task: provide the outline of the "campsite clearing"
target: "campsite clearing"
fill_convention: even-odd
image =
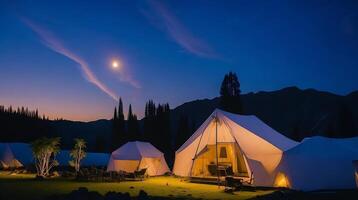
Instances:
[[[186,199],[249,199],[261,195],[265,195],[274,192],[274,190],[243,191],[233,194],[224,193],[224,188],[213,185],[199,184],[189,183],[178,178],[170,177],[157,177],[149,178],[143,181],[136,181],[138,182],[129,181],[117,183],[95,182],[82,182],[61,178],[56,178],[42,181],[34,180],[35,175],[25,174],[9,175],[9,172],[0,172],[0,186],[1,190],[0,199],[16,199],[37,200],[57,194],[65,194],[81,187],[85,187],[92,191],[97,191],[103,195],[109,191],[123,192],[129,192],[131,196],[137,196],[140,190],[143,190],[151,196],[166,197],[180,197]]]

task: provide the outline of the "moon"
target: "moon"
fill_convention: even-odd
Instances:
[[[116,69],[120,67],[120,65],[118,61],[114,60],[112,62],[112,68]]]

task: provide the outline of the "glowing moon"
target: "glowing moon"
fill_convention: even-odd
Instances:
[[[117,68],[118,68],[120,64],[119,63],[118,61],[112,61],[112,67],[116,69]]]

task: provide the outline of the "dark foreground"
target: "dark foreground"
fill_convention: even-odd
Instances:
[[[302,192],[283,189],[261,188],[245,188],[241,191],[230,193],[224,192],[224,187],[219,187],[215,185],[200,184],[190,183],[178,178],[170,177],[161,177],[149,178],[143,181],[105,182],[82,182],[71,179],[57,178],[46,180],[35,180],[34,175],[28,174],[23,174],[11,175],[7,172],[0,172],[0,199],[3,200],[94,200],[124,200],[135,199],[142,200],[151,199],[156,200],[167,199],[194,200],[198,199],[224,200],[228,199],[239,200],[253,199],[262,200],[270,199],[285,200],[309,200],[358,199],[358,190],[321,191],[313,192]]]

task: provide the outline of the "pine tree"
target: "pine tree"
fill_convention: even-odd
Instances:
[[[118,147],[127,142],[127,135],[125,129],[125,121],[123,109],[123,103],[121,98],[119,99],[118,112],[118,129],[117,133],[119,136]]]
[[[144,131],[143,138],[144,140],[149,142],[153,142],[153,140],[155,132],[155,123],[156,111],[156,107],[155,103],[151,100],[150,100],[146,103],[145,108],[144,127]]]
[[[111,149],[112,151],[120,147],[126,141],[125,124],[124,116],[123,111],[123,104],[121,98],[119,99],[118,110],[115,106],[112,122],[112,132]]]
[[[226,74],[222,82],[220,90],[220,108],[226,111],[233,113],[239,114],[243,114],[242,101],[241,103],[240,92],[241,94],[240,88],[240,84],[239,82],[236,74],[232,72],[228,72],[230,73]]]
[[[117,107],[115,107],[114,112],[114,114],[112,120],[112,128],[111,145],[111,151],[116,150],[114,149],[118,148],[119,141],[118,130],[118,120],[117,111]]]
[[[130,141],[141,140],[139,131],[139,124],[137,118],[137,117],[134,113],[133,115],[131,104],[129,106],[127,121],[128,126],[127,133],[129,142]]]

